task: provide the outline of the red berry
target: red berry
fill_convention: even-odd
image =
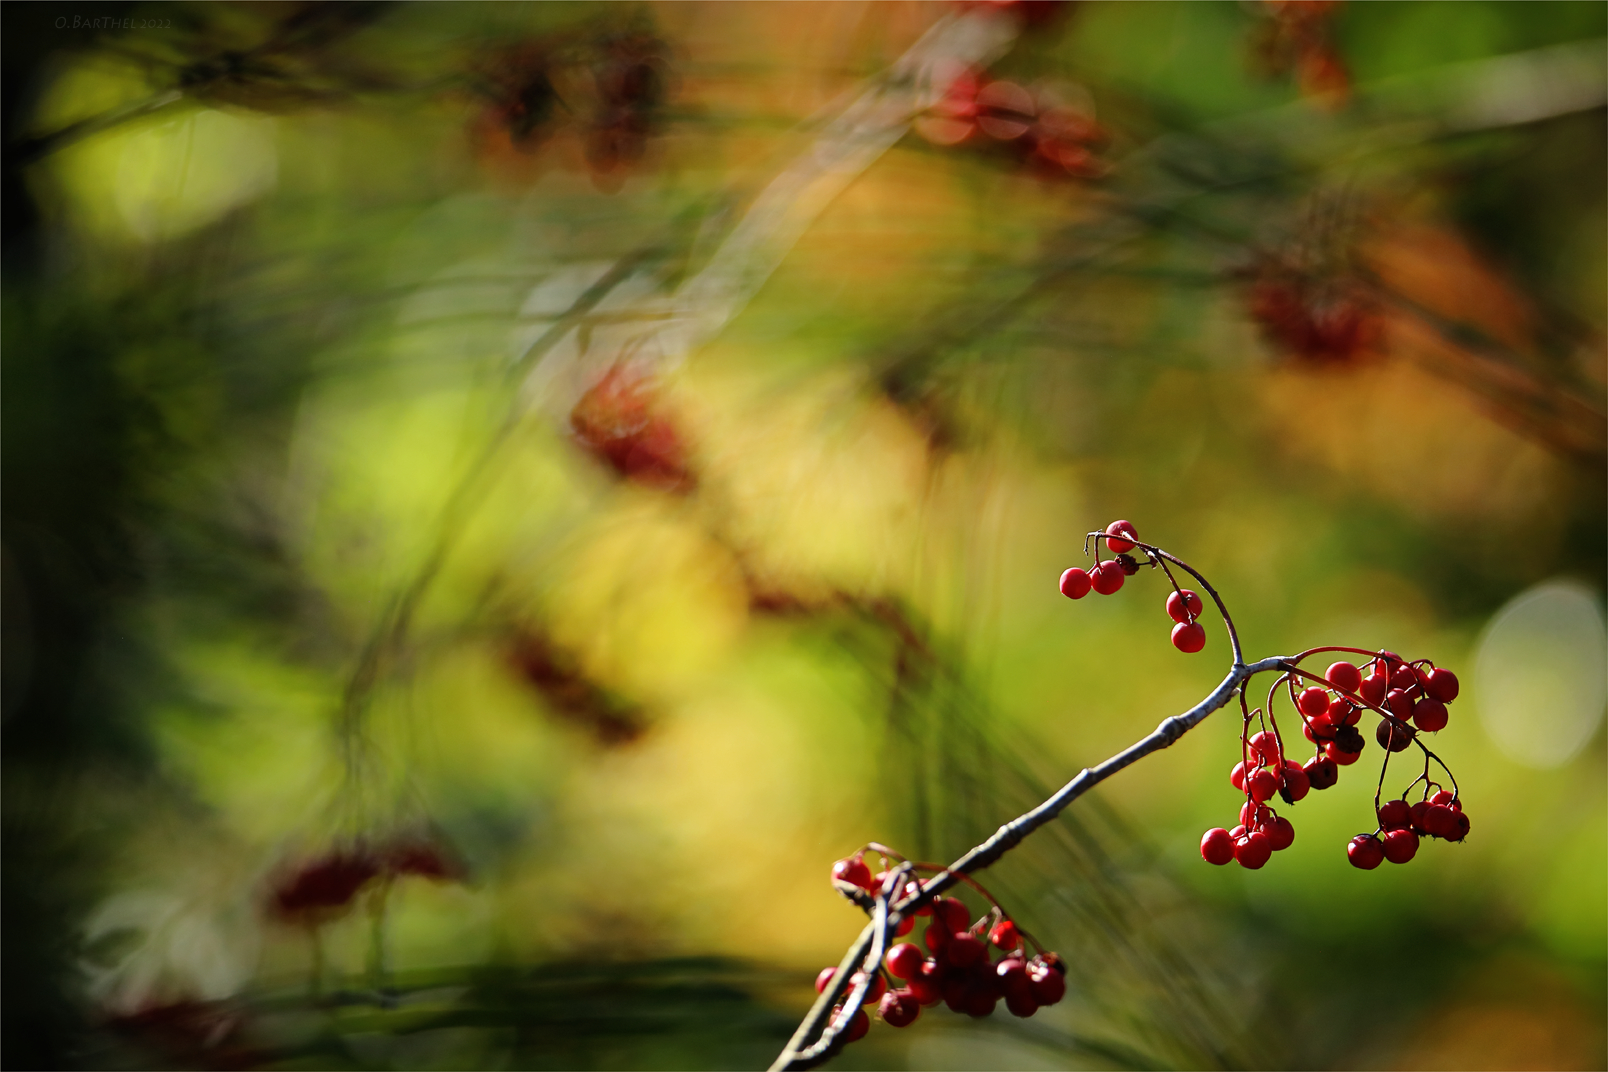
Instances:
[[[954,932],[948,928],[945,923],[936,920],[928,924],[924,931],[924,941],[928,950],[935,954],[940,953],[947,945],[950,937]]]
[[[888,990],[887,980],[879,971],[871,975],[871,981],[864,1000],[865,1004],[876,1004]],[[866,976],[863,972],[856,972],[851,978],[850,987],[858,986]]]
[[[1421,801],[1411,806],[1409,812],[1411,823],[1411,829],[1422,835],[1428,833],[1426,826],[1426,814],[1431,804],[1427,801]]]
[[[1392,715],[1404,721],[1410,719],[1413,711],[1413,698],[1406,690],[1392,689],[1387,695],[1385,707]]]
[[[1192,621],[1202,613],[1203,603],[1198,594],[1188,589],[1180,589],[1169,594],[1166,601],[1166,611],[1175,622],[1184,623]]]
[[[1008,999],[1015,995],[1031,997],[1032,990],[1026,962],[1019,956],[1005,957],[994,967],[1001,992]]]
[[[1411,727],[1403,723],[1396,723],[1389,719],[1381,720],[1376,730],[1376,739],[1381,746],[1392,752],[1400,752],[1411,746],[1415,734]]]
[[[943,921],[951,932],[959,932],[967,929],[971,921],[970,912],[962,901],[951,897],[939,897],[934,902],[937,918]]]
[[[1419,837],[1409,829],[1395,829],[1387,832],[1382,839],[1382,851],[1384,858],[1395,864],[1403,864],[1412,859],[1419,847]]]
[[[1241,824],[1229,831],[1231,839],[1236,842],[1248,831],[1245,825]]]
[[[1457,825],[1454,812],[1447,806],[1439,804],[1430,804],[1423,813],[1421,824],[1423,830],[1431,836],[1445,838],[1456,831]]]
[[[1356,762],[1360,756],[1360,752],[1348,752],[1339,746],[1338,742],[1331,741],[1325,747],[1325,751],[1329,759],[1342,766],[1350,765]]]
[[[1008,1010],[1012,1015],[1022,1018],[1031,1017],[1040,1007],[1030,990],[1024,994],[1019,995],[1010,993],[1005,994],[1005,1002]]]
[[[1444,704],[1455,700],[1459,692],[1459,681],[1453,672],[1440,668],[1430,669],[1424,689],[1430,696]]]
[[[906,917],[902,917],[895,931],[895,937],[903,937],[909,934],[915,927],[916,919],[913,915]]]
[[[1441,804],[1452,806],[1454,802],[1454,796],[1449,790],[1441,789],[1431,795],[1428,799],[1429,804]]]
[[[1231,770],[1230,779],[1231,783],[1236,790],[1243,792],[1245,787],[1245,775],[1247,764],[1243,761],[1234,766]]]
[[[1222,828],[1214,828],[1207,831],[1202,837],[1200,849],[1202,857],[1208,863],[1219,866],[1226,865],[1234,856],[1233,840],[1228,831]]]
[[[945,948],[945,955],[949,962],[957,967],[964,968],[970,966],[986,956],[986,946],[968,931],[960,931],[952,934]]]
[[[1309,687],[1301,692],[1298,698],[1297,705],[1302,714],[1310,718],[1326,712],[1329,706],[1329,695],[1325,689],[1318,687]]]
[[[1029,967],[1029,977],[1032,989],[1032,996],[1039,1006],[1050,1006],[1059,1002],[1064,996],[1066,987],[1064,973],[1046,963],[1039,963]]]
[[[1022,943],[1017,926],[1011,920],[1002,920],[989,931],[989,939],[992,944],[1007,952],[1015,950]]]
[[[883,1021],[893,1027],[899,1028],[906,1027],[918,1018],[920,1010],[920,1004],[911,990],[901,989],[888,992],[881,998],[878,1013]]]
[[[1413,705],[1412,717],[1418,728],[1426,732],[1436,732],[1445,727],[1450,717],[1443,702],[1431,697],[1425,697]]]
[[[869,1031],[870,1021],[864,1008],[857,1009],[846,1030],[846,1041],[851,1043],[859,1040]],[[834,1007],[833,1023],[836,1024],[842,1016],[842,1006]]]
[[[1409,806],[1405,800],[1398,799],[1385,802],[1378,811],[1380,825],[1387,831],[1411,828],[1411,816]]]
[[[1064,571],[1060,579],[1060,590],[1063,595],[1072,599],[1079,599],[1087,595],[1091,588],[1092,584],[1089,574],[1077,566]]]
[[[974,988],[970,993],[965,1003],[964,1010],[966,1014],[975,1018],[983,1018],[992,1014],[1000,997],[990,991],[985,991]]]
[[[1286,819],[1281,816],[1274,816],[1264,827],[1264,831],[1272,851],[1281,851],[1289,847],[1293,843],[1295,836],[1295,831],[1292,824]]]
[[[1253,831],[1242,836],[1236,840],[1234,851],[1235,859],[1246,869],[1258,869],[1265,865],[1271,854],[1272,848],[1269,838],[1259,831]]]
[[[1250,738],[1248,744],[1251,753],[1260,759],[1263,765],[1276,763],[1279,757],[1279,747],[1277,739],[1273,734],[1265,731],[1259,731]]]
[[[1248,801],[1241,805],[1239,816],[1241,829],[1259,829],[1272,815],[1271,809],[1262,804],[1254,805]]]
[[[1303,731],[1308,740],[1315,743],[1333,739],[1336,727],[1329,714],[1325,713],[1303,722]]]
[[[1470,821],[1464,812],[1459,808],[1453,807],[1452,812],[1452,819],[1448,827],[1448,831],[1444,836],[1446,840],[1454,842],[1462,842],[1470,831]]]
[[[1304,798],[1312,787],[1307,773],[1301,766],[1291,761],[1286,761],[1282,769],[1283,778],[1282,793],[1288,802],[1293,804]]]
[[[818,974],[815,981],[815,987],[818,993],[823,993],[835,975],[837,969],[834,967],[829,967],[821,970]]]
[[[1327,670],[1325,676],[1332,686],[1344,692],[1356,693],[1361,685],[1362,677],[1359,669],[1351,663],[1341,661],[1331,664]]]
[[[1337,697],[1329,706],[1324,715],[1318,717],[1326,717],[1335,727],[1348,724],[1354,725],[1360,722],[1361,710],[1350,701],[1344,698]]]
[[[832,878],[869,890],[874,883],[871,874],[861,855],[857,854],[851,857],[839,860],[832,866]]]
[[[1384,849],[1379,840],[1371,834],[1363,834],[1352,838],[1347,847],[1347,854],[1352,865],[1360,869],[1369,870],[1376,868],[1384,859]]]
[[[1092,588],[1103,595],[1113,594],[1121,588],[1125,579],[1124,573],[1119,563],[1112,560],[1107,560],[1096,565],[1091,573]]]
[[[1263,802],[1271,798],[1278,789],[1278,778],[1272,771],[1264,769],[1258,769],[1250,777],[1247,784],[1248,791],[1253,800],[1259,803]]]
[[[1365,678],[1357,691],[1358,695],[1369,704],[1375,707],[1380,706],[1384,700],[1389,687],[1387,676],[1376,671]]]
[[[1137,538],[1136,530],[1130,522],[1125,520],[1119,520],[1110,524],[1105,531],[1108,535],[1107,544],[1110,551],[1114,554],[1124,553],[1133,549],[1134,545],[1131,541]]]
[[[1316,757],[1303,765],[1302,769],[1306,774],[1312,789],[1320,791],[1331,787],[1337,783],[1339,772],[1337,764],[1331,759],[1324,757]]]
[[[942,999],[941,982],[942,970],[935,960],[928,960],[923,965],[919,973],[908,980],[908,989],[920,1004],[925,1005],[935,1004]]]
[[[1174,646],[1183,653],[1197,653],[1203,649],[1206,639],[1205,630],[1198,622],[1174,624],[1171,634],[1171,640]]]
[[[1411,692],[1419,686],[1418,676],[1412,668],[1404,664],[1399,664],[1390,672],[1389,683],[1391,688]]]
[[[920,948],[913,944],[907,942],[898,944],[888,953],[885,962],[889,971],[897,978],[908,980],[914,978],[920,971],[925,958]]]
[[[906,899],[916,897],[923,889],[919,882],[912,880],[906,884],[902,897]],[[914,916],[930,916],[932,912],[932,904],[930,900],[915,911]]]

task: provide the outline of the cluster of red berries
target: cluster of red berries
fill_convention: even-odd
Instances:
[[[1062,1000],[1066,991],[1065,964],[1059,955],[1041,950],[1029,959],[1024,943],[1038,944],[996,905],[974,921],[968,907],[956,897],[937,897],[900,922],[895,935],[902,938],[915,928],[918,917],[930,919],[922,934],[926,950],[909,941],[894,945],[872,977],[865,1001],[876,1006],[879,1018],[892,1027],[905,1027],[917,1020],[922,1007],[944,1003],[951,1011],[979,1018],[991,1015],[1001,999],[1014,1016],[1027,1017]],[[833,865],[832,879],[869,892],[882,889],[889,872],[873,875],[860,852]],[[852,1016],[845,1033],[852,1043],[869,1031],[870,1018],[863,1007]],[[835,976],[837,968],[824,968],[816,978],[816,992],[823,992]],[[904,897],[920,894],[923,884],[913,878],[905,884]],[[834,1023],[844,1014],[841,1004],[833,1011]],[[904,985],[891,986],[889,975]],[[858,973],[851,983],[862,981]]]
[[[1208,863],[1222,865],[1234,860],[1250,870],[1262,867],[1273,852],[1287,847],[1294,841],[1294,827],[1267,804],[1276,794],[1291,806],[1314,790],[1328,789],[1338,781],[1340,767],[1356,763],[1366,744],[1357,724],[1366,708],[1383,715],[1374,736],[1388,756],[1412,746],[1419,732],[1437,732],[1448,724],[1447,704],[1457,697],[1460,685],[1454,673],[1424,660],[1409,662],[1386,650],[1368,664],[1368,675],[1350,661],[1332,663],[1321,681],[1296,693],[1294,672],[1281,677],[1303,722],[1303,731],[1317,753],[1303,765],[1288,759],[1276,724],[1251,734],[1252,713],[1247,712],[1241,738],[1243,759],[1230,770],[1230,783],[1246,797],[1235,829],[1214,828],[1201,837],[1201,855]],[[1404,798],[1379,808],[1380,830],[1354,838],[1347,851],[1353,865],[1370,870],[1384,858],[1402,864],[1416,854],[1419,836],[1426,834],[1452,841],[1462,841],[1469,827],[1454,794],[1442,791],[1429,798],[1428,761],[1437,758],[1425,747],[1426,767],[1422,777],[1426,800],[1410,807]]]
[[[361,843],[333,848],[280,874],[270,886],[268,908],[280,920],[319,924],[344,912],[363,889],[378,880],[389,881],[408,875],[439,881],[460,880],[464,870],[453,854],[430,839],[419,837],[399,837],[376,847]]]
[[[1110,524],[1103,533],[1096,534],[1095,552],[1096,564],[1088,572],[1076,566],[1065,570],[1060,577],[1060,591],[1070,599],[1081,599],[1092,590],[1104,595],[1112,594],[1121,589],[1126,578],[1138,572],[1141,564],[1128,553],[1138,547],[1136,530],[1129,520],[1118,520]],[[1170,636],[1173,645],[1184,653],[1197,653],[1205,647],[1206,633],[1198,618],[1203,609],[1203,602],[1197,592],[1176,586],[1166,599],[1166,611],[1175,623]],[[1099,557],[1099,546],[1102,541],[1116,557],[1102,561]],[[1153,565],[1161,561],[1149,547],[1142,549]]]
[[[1325,278],[1271,259],[1259,269],[1247,295],[1248,309],[1270,343],[1286,354],[1316,364],[1344,365],[1360,357],[1378,341],[1383,330],[1376,308],[1357,284],[1344,277]]]
[[[1405,798],[1391,800],[1378,807],[1379,828],[1375,833],[1356,835],[1347,846],[1348,858],[1355,867],[1367,870],[1377,867],[1382,860],[1400,864],[1411,860],[1418,850],[1421,837],[1428,836],[1454,842],[1464,841],[1471,825],[1454,792],[1439,789],[1416,804],[1409,804]]]
[[[989,78],[987,72],[968,67],[955,72],[948,80],[941,98],[913,123],[918,133],[934,144],[946,147],[964,144],[1003,146],[1015,151],[1028,164],[1051,173],[1089,179],[1104,174],[1106,167],[1096,156],[1094,151],[1108,139],[1105,130],[1083,109],[1072,107],[1047,85],[1031,89],[1010,81]]]
[[[1350,91],[1350,75],[1333,39],[1332,19],[1339,0],[1264,0],[1262,10],[1267,17],[1260,25],[1252,41],[1253,54],[1261,67],[1269,74],[1280,75],[1293,72],[1300,91],[1305,95],[1332,106],[1344,103]]]

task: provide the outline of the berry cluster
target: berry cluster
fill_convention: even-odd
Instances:
[[[1107,170],[1094,151],[1108,139],[1105,130],[1091,117],[1091,108],[1070,105],[1063,94],[1045,85],[1031,89],[1010,81],[989,78],[986,72],[966,67],[949,75],[941,98],[913,123],[916,131],[933,144],[946,147],[964,144],[998,146],[1014,151],[1025,163],[1048,174],[1094,179]]]
[[[1128,553],[1137,548],[1144,554],[1152,567],[1162,567],[1175,588],[1166,599],[1166,611],[1174,623],[1171,634],[1172,644],[1184,653],[1197,653],[1205,647],[1206,634],[1198,619],[1203,609],[1203,601],[1195,591],[1179,587],[1164,556],[1157,549],[1138,542],[1136,530],[1130,521],[1120,520],[1111,523],[1103,532],[1088,534],[1094,541],[1095,564],[1089,571],[1075,566],[1064,571],[1060,579],[1060,591],[1070,599],[1081,599],[1092,590],[1104,595],[1113,594],[1121,589],[1126,578],[1139,572],[1140,563]],[[1115,558],[1101,561],[1100,545],[1103,541]]]
[[[426,836],[400,836],[379,845],[360,843],[331,849],[279,874],[269,889],[268,909],[277,918],[314,926],[343,914],[361,891],[377,880],[387,883],[408,875],[439,881],[460,880],[464,869],[451,851]]]
[[[870,979],[865,1000],[890,1027],[905,1027],[917,1020],[922,1007],[944,1003],[951,1011],[979,1018],[991,1015],[1001,999],[1013,1016],[1030,1017],[1041,1007],[1057,1004],[1066,993],[1065,964],[1058,954],[1043,951],[1036,940],[1019,928],[987,890],[966,875],[961,878],[991,903],[990,909],[974,920],[964,901],[951,897],[938,896],[900,919],[893,936],[901,938],[915,929],[918,918],[927,918],[922,947],[910,941],[894,945]],[[833,886],[860,899],[883,888],[892,874],[888,869],[873,875],[862,851],[833,864]],[[885,865],[897,860],[904,872],[945,870],[937,865],[912,863],[881,846],[869,846],[883,855]],[[844,1036],[852,1043],[869,1031],[870,1018],[863,1007],[853,1013]],[[903,901],[918,897],[925,889],[920,879],[910,877],[903,885]],[[816,978],[816,991],[823,992],[835,977],[837,968],[827,967]],[[833,1009],[833,1023],[839,1022],[844,1014],[841,1004]],[[1038,951],[1030,959],[1026,952],[1028,942]],[[863,982],[862,973],[856,973],[850,984]],[[888,977],[903,983],[895,987]]]
[[[1357,727],[1365,709],[1382,715],[1374,736],[1386,755],[1380,774],[1381,790],[1390,756],[1417,744],[1425,756],[1424,771],[1406,791],[1423,783],[1423,800],[1412,806],[1404,797],[1380,805],[1376,791],[1377,831],[1356,836],[1346,850],[1353,865],[1370,870],[1382,860],[1403,864],[1415,855],[1421,835],[1462,842],[1470,827],[1454,792],[1443,791],[1430,777],[1430,762],[1445,766],[1421,741],[1420,733],[1436,733],[1448,723],[1447,704],[1458,696],[1459,684],[1455,674],[1426,660],[1407,662],[1393,652],[1380,651],[1364,669],[1344,660],[1331,664],[1322,678],[1299,669],[1300,660],[1318,652],[1361,650],[1323,647],[1294,658],[1270,691],[1265,720],[1260,709],[1245,712],[1241,735],[1242,759],[1230,771],[1230,783],[1245,796],[1236,828],[1213,828],[1201,838],[1201,856],[1209,863],[1222,865],[1234,860],[1250,870],[1262,867],[1273,852],[1290,846],[1295,828],[1268,803],[1276,794],[1291,807],[1311,790],[1325,790],[1338,782],[1340,767],[1356,763],[1367,744]],[[1303,765],[1286,758],[1284,741],[1270,712],[1283,686],[1301,720],[1304,734],[1317,753]],[[1297,691],[1299,680],[1311,683]]]

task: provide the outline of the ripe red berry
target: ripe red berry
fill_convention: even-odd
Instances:
[[[1402,864],[1411,860],[1418,850],[1419,844],[1418,836],[1409,829],[1393,829],[1385,833],[1382,841],[1382,850],[1384,858],[1395,864]]]
[[[1234,856],[1233,840],[1228,831],[1222,828],[1212,828],[1202,836],[1200,849],[1202,857],[1208,863],[1219,866],[1226,865]]]
[[[916,919],[913,915],[906,917],[902,917],[895,931],[895,937],[903,937],[909,934],[915,927]]]
[[[1397,799],[1385,802],[1379,809],[1378,814],[1381,827],[1387,831],[1411,828],[1411,816],[1409,806],[1405,800]]]
[[[821,970],[818,974],[815,981],[815,988],[818,993],[823,993],[835,975],[837,969],[834,967],[829,967]]]
[[[1404,664],[1399,664],[1390,672],[1389,684],[1392,689],[1399,689],[1405,691],[1411,691],[1417,689],[1419,685],[1418,676],[1412,668]]]
[[[914,978],[920,971],[925,958],[920,948],[913,944],[907,942],[897,944],[888,954],[885,962],[889,971],[897,978],[908,980]]]
[[[913,993],[905,988],[888,992],[881,998],[878,1011],[881,1019],[892,1027],[901,1028],[913,1023],[918,1017],[920,1012],[920,1004]]]
[[[1272,817],[1272,811],[1267,806],[1258,804],[1254,805],[1248,801],[1241,805],[1239,816],[1241,828],[1248,829],[1259,829],[1266,821]]]
[[[1269,838],[1260,831],[1253,831],[1239,837],[1235,842],[1234,856],[1241,866],[1247,869],[1258,869],[1265,865],[1271,854],[1272,848]]]
[[[1325,676],[1332,686],[1345,692],[1356,693],[1360,687],[1362,679],[1360,670],[1352,664],[1343,661],[1333,663],[1328,667]]]
[[[964,1005],[964,1011],[967,1015],[977,1018],[983,1018],[991,1015],[995,1009],[1000,996],[989,991],[985,991],[973,988],[970,993]]]
[[[1333,739],[1336,727],[1329,714],[1325,713],[1303,722],[1303,732],[1309,741],[1316,743],[1328,741]]]
[[[1387,695],[1385,707],[1391,714],[1404,721],[1411,718],[1413,707],[1413,698],[1407,691],[1393,688]]]
[[[1015,923],[1009,920],[1002,920],[989,931],[989,941],[995,946],[1007,952],[1013,951],[1020,946],[1021,942],[1019,931]]]
[[[1388,676],[1376,670],[1365,677],[1356,693],[1371,706],[1378,707],[1383,703],[1389,687]]]
[[[1429,833],[1425,824],[1427,811],[1431,805],[1428,801],[1421,801],[1412,805],[1409,811],[1412,829],[1421,835]]]
[[[919,973],[908,980],[908,989],[921,1005],[933,1005],[942,999],[941,983],[942,969],[935,960],[928,960],[923,964]]]
[[[1298,697],[1297,705],[1302,714],[1310,718],[1326,712],[1329,706],[1329,695],[1325,689],[1313,686],[1303,690]]]
[[[917,896],[923,889],[919,882],[912,880],[906,884],[901,898],[907,899]],[[915,911],[914,916],[930,916],[932,912],[932,902],[928,901]]]
[[[1363,834],[1352,838],[1347,847],[1347,854],[1352,865],[1360,869],[1369,870],[1376,868],[1384,859],[1384,849],[1379,840],[1371,834]]]
[[[873,887],[873,881],[871,873],[862,856],[858,854],[851,857],[839,860],[832,866],[832,878],[869,890]]]
[[[1360,757],[1360,752],[1349,752],[1340,746],[1339,741],[1331,741],[1325,747],[1325,752],[1328,758],[1341,766],[1346,766],[1355,763]]]
[[[1012,1015],[1022,1018],[1031,1017],[1038,1010],[1039,1006],[1030,987],[1027,991],[1019,993],[1006,992],[1004,999],[1008,1010]]]
[[[1281,794],[1287,802],[1292,804],[1304,798],[1312,787],[1307,773],[1300,765],[1288,760],[1283,765]]]
[[[1041,962],[1030,966],[1028,970],[1032,991],[1032,996],[1039,1006],[1051,1006],[1059,1002],[1064,996],[1066,987],[1064,973],[1050,964]]]
[[[1413,720],[1420,729],[1426,732],[1436,732],[1445,727],[1450,717],[1444,703],[1432,697],[1425,697],[1414,704],[1412,712]]]
[[[1337,783],[1339,774],[1338,765],[1331,759],[1324,756],[1307,761],[1302,768],[1306,774],[1312,789],[1320,791],[1331,787]]]
[[[1107,545],[1112,554],[1120,554],[1132,550],[1134,545],[1131,541],[1137,538],[1136,530],[1130,522],[1125,520],[1119,520],[1110,524],[1105,531],[1108,535]]]
[[[1260,759],[1263,765],[1272,764],[1278,761],[1279,753],[1279,747],[1277,739],[1273,734],[1265,731],[1259,731],[1249,739],[1248,746],[1252,755]]]
[[[845,1033],[846,1041],[851,1043],[860,1040],[869,1030],[869,1017],[864,1008],[857,1010],[850,1021]],[[835,1026],[841,1018],[843,1013],[842,1006],[838,1006],[834,1009],[833,1022]]]
[[[1026,961],[1020,956],[1009,956],[1002,959],[995,967],[995,971],[1001,993],[1008,999],[1014,995],[1031,996],[1031,982]]]
[[[971,921],[970,911],[960,899],[949,897],[939,897],[934,902],[936,917],[944,922],[951,932],[959,932],[967,929]]]
[[[1175,624],[1171,633],[1171,641],[1178,650],[1185,653],[1196,653],[1202,650],[1205,644],[1206,636],[1203,626],[1197,622]]]
[[[886,978],[878,971],[871,976],[864,1004],[877,1004],[888,990]],[[859,986],[865,978],[865,972],[856,972],[851,978],[850,983],[851,987]]]
[[[1345,698],[1336,698],[1330,704],[1324,716],[1336,727],[1347,724],[1356,725],[1360,720],[1362,710]]]
[[[1248,779],[1247,788],[1252,799],[1259,803],[1264,802],[1272,797],[1277,790],[1279,782],[1277,777],[1272,771],[1264,769],[1258,769]]]
[[[1459,682],[1454,672],[1441,668],[1430,669],[1425,685],[1425,690],[1430,696],[1444,704],[1455,700],[1459,692]]]
[[[1441,789],[1428,797],[1429,804],[1443,804],[1449,806],[1454,805],[1454,796],[1450,790]]]
[[[1166,601],[1166,611],[1175,622],[1184,623],[1192,621],[1202,613],[1203,603],[1198,594],[1188,589],[1180,589],[1169,594]]]
[[[1060,579],[1060,590],[1063,595],[1072,599],[1079,599],[1087,595],[1093,585],[1088,573],[1079,567],[1073,567],[1064,571]]]
[[[960,931],[952,934],[945,948],[945,955],[949,962],[957,967],[964,968],[970,966],[986,956],[986,946],[968,931]]]
[[[1296,834],[1292,823],[1281,816],[1275,816],[1264,826],[1263,830],[1273,851],[1281,851],[1287,848],[1293,843]]]
[[[1376,739],[1381,746],[1392,752],[1400,752],[1411,746],[1415,734],[1411,726],[1404,723],[1396,723],[1389,719],[1383,719],[1376,729]]]
[[[1236,790],[1243,792],[1245,787],[1245,776],[1247,765],[1243,760],[1231,769],[1230,779],[1231,783]]]
[[[1121,588],[1125,579],[1124,573],[1120,565],[1113,560],[1107,560],[1096,565],[1091,573],[1092,588],[1097,592],[1104,595],[1113,594]]]
[[[1459,808],[1453,807],[1452,812],[1452,818],[1447,833],[1443,835],[1447,841],[1462,842],[1470,831],[1470,821],[1464,812]]]
[[[1454,811],[1445,805],[1431,804],[1424,810],[1421,822],[1422,829],[1431,836],[1445,838],[1456,831],[1457,825]]]
[[[946,947],[950,937],[954,932],[948,928],[944,922],[936,920],[928,924],[924,931],[924,942],[928,950],[935,954],[940,954]]]

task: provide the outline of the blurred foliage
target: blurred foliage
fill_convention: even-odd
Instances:
[[[8,1067],[734,1067],[766,1064],[861,921],[825,882],[830,862],[873,838],[927,859],[951,859],[1068,779],[1197,701],[1221,678],[1224,641],[1181,657],[1148,574],[1114,597],[1065,603],[1051,582],[1115,516],[1204,571],[1226,598],[1252,658],[1328,643],[1390,648],[1457,669],[1466,689],[1437,748],[1457,769],[1475,833],[1398,869],[1354,872],[1341,848],[1369,818],[1373,754],[1294,813],[1297,843],[1258,873],[1202,866],[1194,841],[1232,813],[1236,725],[1221,717],[1117,778],[982,876],[1018,919],[1071,963],[1068,1001],[1029,1020],[963,1021],[935,1009],[903,1033],[877,1025],[836,1067],[1601,1067],[1608,1058],[1608,825],[1600,661],[1589,643],[1520,652],[1545,694],[1596,697],[1567,713],[1527,711],[1499,615],[1514,597],[1561,599],[1598,639],[1608,568],[1604,7],[1581,3],[1032,5],[988,77],[1023,88],[1036,119],[994,104],[961,145],[913,132],[870,157],[685,356],[672,335],[773,178],[821,152],[846,101],[956,8],[945,4],[60,4],[6,5],[3,354],[3,1056]],[[1526,726],[1568,745],[1521,748]]]

